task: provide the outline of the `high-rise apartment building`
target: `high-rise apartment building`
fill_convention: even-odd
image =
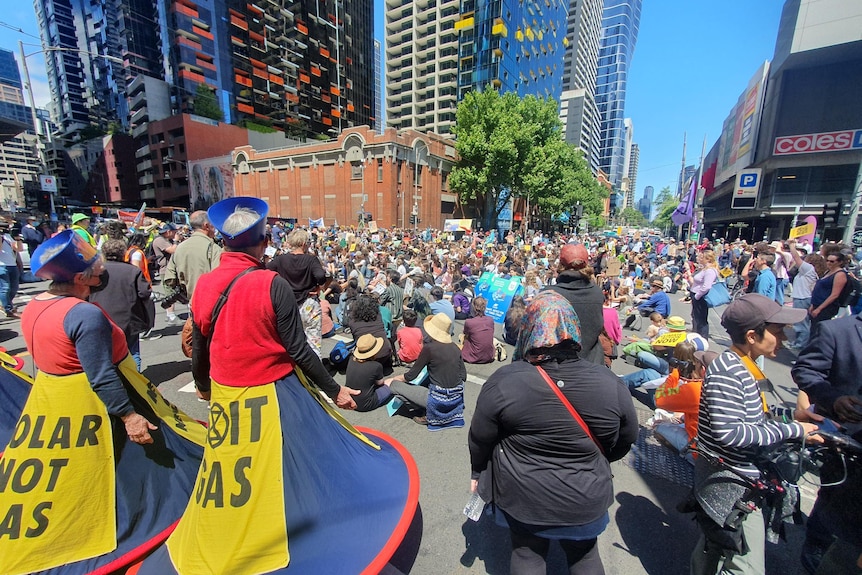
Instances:
[[[382,56],[381,45],[379,41],[374,40],[374,82],[373,86],[374,92],[375,112],[375,116],[373,128],[378,133],[382,133],[383,127],[383,121],[384,111],[382,97],[382,78],[383,74],[382,63]]]
[[[5,120],[12,120],[8,124],[12,131],[7,134],[0,134],[0,190],[0,209],[12,211],[17,207],[25,204],[24,188],[26,183],[37,181],[39,172],[38,139],[32,131],[17,133],[23,125],[32,127],[30,109],[24,105],[21,80],[16,60],[11,51],[0,49],[0,116]]]
[[[460,0],[441,0],[437,3],[408,0],[385,0],[386,65],[386,126],[398,129],[412,129],[449,135],[455,123],[455,114],[458,97],[458,75],[459,67],[457,22],[460,18]]]
[[[145,73],[158,76],[163,74],[159,30],[155,23],[156,0],[92,0],[84,3],[71,0],[35,0],[34,4],[43,46],[60,49],[44,52],[53,106],[52,115],[62,134],[69,134],[90,125],[96,125],[104,129],[114,122],[127,126],[129,113],[125,94],[127,82],[136,74]]]
[[[599,148],[599,159],[601,169],[606,172],[614,189],[619,190],[624,176],[625,152],[625,129],[624,122],[627,76],[634,52],[639,28],[642,0],[605,0],[602,19],[602,32],[598,63],[596,85],[596,102],[600,117]]]
[[[601,30],[603,0],[570,0],[566,35],[568,40],[563,62],[563,89],[560,99],[560,118],[563,123],[565,140],[581,149],[588,164],[593,173],[597,171],[599,163],[598,141],[599,127],[599,115],[595,100],[597,67]]]
[[[636,189],[636,185],[639,159],[639,146],[637,143],[633,143],[630,149],[628,167],[628,180],[629,186],[625,198],[624,208],[634,207],[634,194]]]
[[[653,199],[654,199],[654,190],[653,186],[645,186],[643,197],[638,201],[637,208],[647,221],[651,220]]]
[[[461,15],[456,27],[459,32],[459,55],[460,61],[458,86],[459,100],[466,92],[491,86],[502,92],[515,92],[521,97],[529,95],[560,100],[563,84],[563,61],[568,41],[566,30],[568,0],[503,0],[499,2],[487,2],[480,0],[462,0]]]

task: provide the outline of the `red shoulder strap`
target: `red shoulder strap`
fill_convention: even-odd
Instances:
[[[605,455],[604,449],[592,433],[591,431],[580,415],[574,407],[562,393],[558,387],[551,379],[543,368],[539,366],[536,366],[545,381],[567,409],[572,416],[598,448],[602,455]]]

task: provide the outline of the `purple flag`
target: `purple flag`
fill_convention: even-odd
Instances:
[[[683,224],[692,220],[695,200],[696,177],[691,179],[691,185],[688,192],[683,198],[672,214],[671,219],[675,225],[680,226]]]

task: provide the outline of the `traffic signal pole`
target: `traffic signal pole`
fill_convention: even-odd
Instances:
[[[843,243],[849,246],[853,246],[852,239],[856,229],[856,225],[860,210],[860,202],[862,202],[862,163],[861,161],[858,170],[850,212],[850,216],[842,239]]]

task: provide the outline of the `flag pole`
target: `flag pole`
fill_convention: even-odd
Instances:
[[[703,211],[702,200],[700,193],[703,171],[703,163],[705,155],[705,150],[707,138],[706,133],[703,140],[701,154],[697,174],[697,179],[695,184],[694,211],[697,223],[703,228]],[[697,231],[696,226],[694,231]]]
[[[686,139],[687,135],[684,131],[684,137],[682,157],[682,164],[679,179],[679,200],[681,203],[683,195],[685,184],[684,180],[686,156]],[[683,225],[679,224],[677,231],[677,236],[682,243],[685,239],[682,235]]]

